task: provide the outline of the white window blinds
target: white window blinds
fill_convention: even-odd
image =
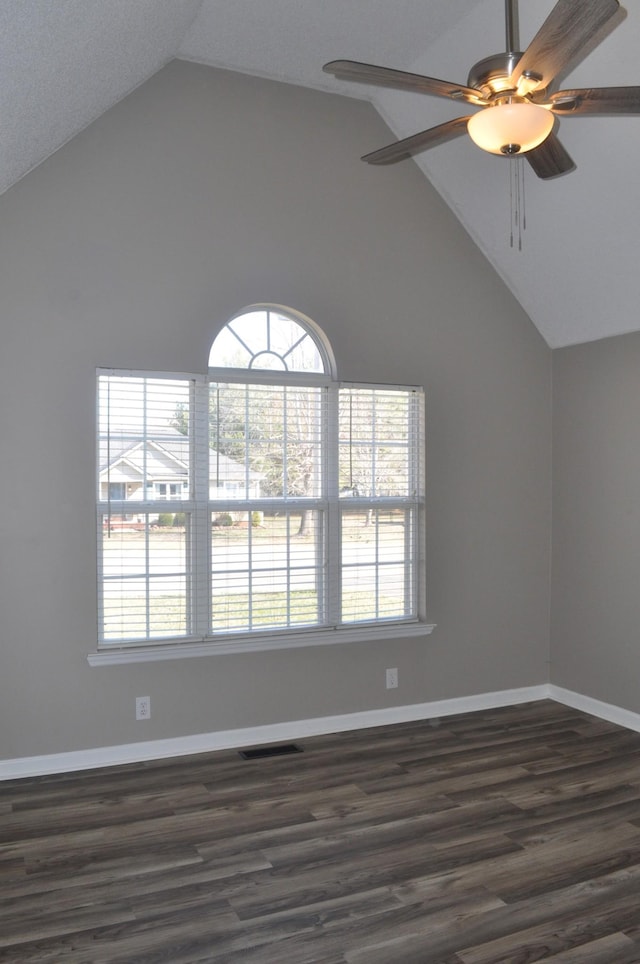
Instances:
[[[102,371],[98,375],[98,557],[100,644],[105,647],[220,638],[239,633],[261,635],[416,619],[420,515],[422,507],[422,393],[417,389],[340,386],[326,378],[288,381],[287,375],[253,381],[251,375],[228,379]]]

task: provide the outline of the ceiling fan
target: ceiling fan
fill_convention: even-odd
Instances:
[[[549,88],[555,78],[592,44],[599,32],[619,10],[619,0],[559,0],[525,51],[516,51],[516,0],[505,0],[506,52],[485,58],[471,68],[466,86],[421,75],[347,60],[336,60],[324,65],[323,70],[339,79],[437,96],[465,102],[482,110],[470,115],[459,117],[396,142],[364,156],[363,161],[378,165],[395,163],[468,132],[473,141],[481,148],[494,154],[510,156],[524,155],[538,178],[549,179],[573,170],[576,166],[553,130],[556,116],[594,114],[616,115],[640,113],[640,86],[570,89],[550,93]]]

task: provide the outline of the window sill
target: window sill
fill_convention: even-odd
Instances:
[[[303,647],[368,642],[385,639],[427,636],[433,632],[435,624],[418,622],[402,624],[391,624],[336,630],[321,630],[303,633],[276,635],[259,638],[252,636],[240,636],[217,641],[206,641],[147,645],[138,646],[105,648],[87,655],[88,665],[97,666],[160,661],[226,654],[267,651]]]

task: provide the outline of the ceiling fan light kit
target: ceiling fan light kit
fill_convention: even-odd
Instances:
[[[549,110],[531,103],[526,100],[515,102],[510,99],[505,103],[499,103],[492,107],[472,115],[467,122],[468,133],[476,145],[487,152],[511,156],[527,152],[539,146],[550,134],[554,124],[554,118]]]
[[[515,0],[505,0],[506,43],[508,52],[486,57],[471,68],[466,86],[403,71],[345,60],[332,61],[322,68],[338,79],[442,97],[467,104],[478,111],[446,122],[366,154],[362,159],[371,164],[389,164],[403,160],[468,132],[473,141],[486,152],[505,156],[523,155],[538,178],[550,179],[574,170],[575,164],[553,130],[556,117],[594,114],[625,115],[640,114],[640,86],[574,89],[550,92],[554,80],[592,47],[602,29],[619,11],[619,0],[558,0],[524,53],[517,52]]]

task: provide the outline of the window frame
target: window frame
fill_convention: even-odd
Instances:
[[[209,449],[208,420],[201,415],[209,409],[208,395],[210,383],[232,383],[320,387],[327,394],[326,419],[323,435],[323,488],[319,498],[292,498],[271,500],[273,504],[290,509],[320,506],[326,517],[328,592],[328,624],[221,633],[206,633],[138,639],[99,640],[97,651],[88,656],[91,665],[171,659],[206,655],[337,644],[429,635],[435,627],[425,621],[424,393],[421,387],[337,381],[333,371],[323,374],[303,372],[211,368],[207,374],[98,369],[96,375],[191,381],[191,404],[200,407],[191,427],[191,455],[193,491],[175,498],[109,503],[110,512],[152,512],[159,503],[163,510],[193,514],[195,529],[189,550],[188,579],[195,587],[195,623],[200,631],[210,616],[211,568],[211,538],[203,539],[201,534],[209,530],[212,507],[217,511],[254,511],[255,499],[210,499],[209,476],[204,477],[201,459],[196,459],[197,447]],[[407,497],[349,497],[347,506],[340,494],[338,479],[338,403],[340,391],[356,389],[407,392],[414,394],[413,406],[417,422],[413,427],[415,487],[414,494]],[[341,518],[345,511],[392,506],[412,514],[411,550],[412,582],[412,616],[404,618],[388,618],[345,624],[339,620],[341,557]],[[104,533],[102,517],[106,502],[97,500],[99,628],[103,620],[102,599],[101,541]],[[270,500],[260,498],[261,509],[268,506]],[[318,338],[313,328],[308,330],[312,338]]]

